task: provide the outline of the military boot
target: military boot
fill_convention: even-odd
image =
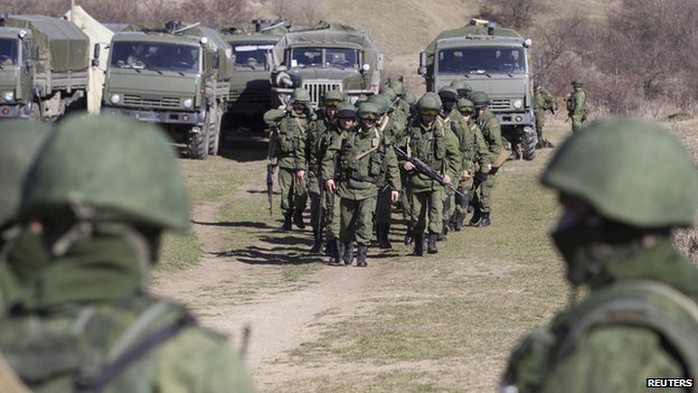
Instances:
[[[431,233],[428,235],[427,246],[427,252],[430,254],[434,254],[438,253],[437,243],[438,235],[439,234]]]
[[[418,256],[423,256],[424,252],[424,237],[423,233],[421,234],[415,234],[414,237],[414,248],[413,255]]]
[[[353,260],[353,242],[345,242],[342,246],[343,250],[342,255],[342,259],[346,266],[347,265],[351,265]]]
[[[326,249],[329,255],[329,259],[328,264],[333,265],[339,265],[341,258],[339,250],[339,242],[335,239],[327,240]]]
[[[392,249],[392,246],[389,240],[388,235],[389,232],[388,227],[382,225],[377,227],[378,247],[381,249]]]
[[[463,228],[464,214],[457,211],[454,215],[454,231],[458,232],[463,230]]]
[[[413,241],[413,231],[412,229],[408,224],[407,229],[407,230],[404,237],[404,244],[407,245],[411,244]]]
[[[305,225],[303,219],[303,209],[298,209],[298,208],[294,210],[293,218],[293,222],[296,226],[296,227],[300,229],[304,229]]]
[[[481,228],[490,226],[491,222],[490,221],[490,213],[488,212],[484,212],[483,214],[482,212],[482,217],[476,227]]]
[[[292,229],[292,213],[290,212],[286,212],[284,215],[284,222],[281,229],[289,231]]]
[[[367,263],[366,259],[367,249],[366,245],[359,243],[357,247],[357,266],[360,267],[366,267]]]
[[[447,235],[449,230],[448,226],[445,221],[442,226],[442,230],[441,233],[437,234],[437,241],[447,241]]]
[[[319,253],[322,249],[322,240],[320,236],[318,236],[318,230],[314,228],[313,229],[313,237],[314,241],[313,245],[310,250],[311,253]]]
[[[482,218],[483,214],[479,207],[480,206],[473,206],[473,215],[470,220],[469,224],[471,225],[469,226],[478,226]]]

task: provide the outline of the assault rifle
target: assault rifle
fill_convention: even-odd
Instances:
[[[401,149],[397,146],[393,145],[393,147],[398,157],[408,161],[415,167],[416,171],[424,175],[433,180],[437,181],[441,184],[444,184],[444,177],[428,165],[421,160],[415,157],[409,157],[406,152]],[[445,185],[457,194],[463,198],[467,198],[468,197],[450,183]]]

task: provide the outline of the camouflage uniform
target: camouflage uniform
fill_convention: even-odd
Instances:
[[[442,101],[443,108],[439,116],[444,125],[446,131],[445,136],[448,140],[448,145],[457,146],[460,151],[460,141],[457,135],[462,135],[467,126],[463,118],[458,111],[455,105],[458,97],[458,93],[455,88],[449,87],[444,87],[439,90],[439,95]],[[445,187],[444,192],[443,221],[442,230],[437,239],[443,241],[447,240],[447,235],[449,228],[449,224],[455,211],[455,193],[451,188]],[[461,186],[459,184],[460,176],[455,176],[452,180],[453,187],[457,189]],[[458,159],[458,162],[456,174],[460,174],[462,170],[462,161]]]
[[[458,175],[458,147],[452,144],[454,139],[446,136],[447,133],[452,133],[451,129],[446,129],[442,121],[437,116],[440,111],[441,103],[440,98],[434,93],[427,93],[417,102],[421,112],[412,121],[408,127],[405,140],[401,148],[410,157],[418,158],[434,170],[452,179]],[[436,243],[438,235],[442,230],[443,224],[443,201],[444,185],[414,170],[410,170],[405,166],[409,163],[401,157],[399,165],[409,173],[406,181],[411,203],[411,220],[414,233],[415,255],[419,256],[423,255],[424,233],[428,228],[428,253],[438,253]],[[431,118],[431,124],[427,121]]]
[[[387,147],[386,140],[380,134],[375,124],[378,114],[378,109],[373,103],[362,103],[359,108],[359,114],[362,118],[362,126],[354,132],[343,134],[328,150],[327,155],[332,156],[335,152],[339,152],[339,183],[337,187],[337,194],[340,198],[340,241],[343,246],[343,259],[346,264],[352,264],[352,239],[357,242],[357,266],[366,266],[366,249],[370,242],[373,231],[373,217],[375,210],[380,181],[385,177],[392,190],[396,191],[400,189],[400,184],[395,153]],[[373,118],[374,124],[368,127],[365,120]]]
[[[557,103],[554,97],[540,85],[536,85],[534,91],[534,110],[535,124],[537,136],[537,144],[535,148],[554,147],[552,143],[545,139],[543,135],[543,129],[545,125],[545,110],[549,111],[554,114],[557,109]]]
[[[163,134],[153,127],[128,118],[105,116],[68,118],[53,132],[28,176],[20,216],[23,221],[39,221],[43,227],[42,237],[50,252],[52,260],[12,303],[0,325],[0,349],[16,372],[34,392],[102,391],[107,392],[249,392],[253,390],[239,355],[228,347],[226,337],[199,326],[182,306],[150,296],[145,286],[153,263],[157,261],[162,230],[187,228],[190,220],[186,187],[171,147]]]
[[[541,182],[559,193],[563,211],[552,237],[566,264],[568,281],[575,287],[585,284],[589,289],[587,297],[557,315],[550,325],[526,336],[513,352],[501,383],[501,392],[638,392],[647,390],[646,378],[694,378],[698,373],[698,303],[698,269],[673,247],[671,237],[672,228],[693,225],[698,199],[698,179],[692,159],[678,140],[662,127],[633,120],[612,119],[600,122],[571,137],[560,147],[541,177]],[[677,390],[695,392],[696,386]],[[668,392],[676,389],[649,389]]]
[[[578,80],[574,80],[572,84],[574,91],[567,97],[567,106],[568,116],[572,125],[572,131],[575,132],[579,131],[586,119],[586,95],[584,90],[582,81]]]

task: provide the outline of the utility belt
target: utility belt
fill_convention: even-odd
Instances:
[[[379,178],[374,176],[365,176],[355,172],[356,171],[348,171],[339,179],[348,179],[363,182],[368,182],[374,184],[379,184]]]

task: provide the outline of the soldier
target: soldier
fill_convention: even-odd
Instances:
[[[284,218],[283,230],[291,230],[292,221],[300,229],[306,228],[303,221],[303,212],[307,203],[306,168],[306,140],[309,132],[314,132],[315,123],[309,114],[310,96],[304,88],[297,88],[293,91],[290,101],[291,110],[286,112],[274,126],[270,140],[270,154],[273,164],[279,167],[278,180],[281,193],[281,208]],[[279,110],[270,110],[265,115],[266,119],[268,113]]]
[[[660,126],[629,119],[610,119],[589,126],[563,143],[541,176],[541,183],[557,191],[562,210],[557,226],[551,236],[565,262],[568,280],[574,288],[583,285],[588,287],[588,295],[580,302],[573,302],[546,327],[525,337],[513,352],[501,383],[501,392],[638,392],[647,390],[649,378],[694,378],[698,373],[698,346],[695,341],[698,327],[698,269],[673,246],[671,233],[676,228],[693,226],[698,202],[698,178],[693,160],[679,141]],[[684,385],[678,391],[696,391]]]
[[[578,79],[572,80],[573,92],[567,96],[567,104],[568,118],[570,119],[572,126],[572,131],[575,132],[579,131],[586,119],[586,97],[585,92],[583,89],[583,82]]]
[[[158,259],[162,235],[165,230],[185,230],[190,222],[187,189],[173,150],[165,136],[157,128],[132,119],[113,116],[67,118],[50,136],[29,173],[24,189],[19,218],[40,227],[42,240],[52,260],[11,304],[0,325],[0,349],[16,372],[34,392],[104,391],[109,392],[195,391],[208,392],[253,391],[239,355],[229,348],[225,337],[199,326],[183,306],[149,296],[146,284],[152,268]]]
[[[400,165],[407,173],[407,186],[410,197],[412,226],[414,233],[414,255],[422,257],[424,250],[424,232],[428,230],[427,252],[431,254],[438,253],[437,244],[438,234],[442,231],[443,223],[443,201],[444,185],[450,184],[458,173],[458,149],[446,136],[446,130],[442,120],[438,118],[442,105],[440,98],[436,93],[427,92],[418,101],[418,115],[414,117],[408,127],[405,140],[401,144],[402,150],[406,152],[408,158],[416,158],[422,161],[432,169],[443,176],[443,182],[441,183],[417,171],[415,166],[410,160],[400,157]]]
[[[411,104],[409,101],[409,94],[405,88],[404,83],[400,80],[389,80],[388,87],[392,89],[398,97],[398,101],[395,105],[395,111],[400,113],[406,119],[410,117],[411,111]]]
[[[470,95],[472,91],[472,87],[468,83],[461,79],[455,79],[451,82],[450,87],[455,88],[458,93],[458,98],[460,99],[462,98],[469,99]]]
[[[12,120],[3,120],[0,136],[0,181],[3,190],[0,194],[0,308],[4,308],[13,301],[24,285],[32,281],[37,275],[48,263],[48,255],[42,247],[41,240],[37,233],[22,225],[17,219],[22,187],[22,182],[32,163],[34,158],[42,143],[52,130],[47,123]]]
[[[473,102],[474,110],[473,116],[482,132],[489,154],[489,158],[483,160],[474,181],[473,198],[474,213],[470,221],[470,225],[480,228],[490,226],[491,195],[495,183],[497,170],[493,165],[502,151],[502,141],[500,124],[494,114],[488,109],[489,101],[489,97],[486,93],[479,91],[471,93],[471,101]]]
[[[306,139],[308,168],[308,193],[310,197],[311,215],[311,224],[313,228],[314,243],[310,251],[314,253],[320,252],[322,245],[322,224],[324,213],[323,205],[327,203],[327,198],[321,202],[321,197],[319,181],[321,174],[321,166],[324,155],[331,141],[333,135],[331,129],[336,128],[336,121],[335,116],[338,107],[344,98],[341,92],[337,90],[330,90],[325,93],[323,101],[323,107],[318,114],[315,128],[312,132],[308,132],[308,138]]]
[[[399,197],[400,181],[394,150],[389,150],[377,127],[379,109],[374,103],[366,102],[359,106],[360,127],[354,132],[344,134],[328,151],[329,156],[339,151],[339,180],[337,184],[332,177],[326,181],[327,192],[336,193],[340,196],[340,240],[343,262],[348,265],[352,263],[353,255],[352,239],[356,241],[357,249],[357,267],[367,267],[366,252],[373,233],[373,216],[375,211],[379,183],[384,175],[391,188],[391,202],[396,203]]]
[[[459,182],[459,188],[464,197],[460,195],[455,195],[455,213],[453,217],[453,229],[456,231],[461,231],[463,226],[463,222],[469,210],[472,192],[473,179],[480,167],[486,167],[490,160],[489,150],[479,127],[473,119],[474,108],[473,103],[469,100],[462,98],[457,101],[458,109],[466,124],[466,127],[457,129],[457,136],[459,140],[461,167],[461,172]]]
[[[557,109],[557,103],[554,97],[545,89],[540,84],[536,83],[534,87],[534,110],[535,124],[537,136],[537,142],[536,147],[537,149],[554,147],[554,145],[543,136],[543,128],[545,124],[545,110],[550,111],[553,115]]]
[[[336,120],[336,124],[328,129],[321,144],[326,147],[321,167],[322,173],[322,178],[326,185],[328,179],[334,179],[335,185],[339,175],[338,167],[339,165],[339,152],[337,146],[341,146],[340,138],[346,138],[350,134],[354,132],[356,125],[356,109],[350,102],[343,102],[338,107],[335,116]],[[339,239],[340,226],[339,203],[335,196],[337,193],[327,191],[325,200],[327,208],[326,209],[324,226],[324,233],[326,240],[326,249],[329,256],[329,264],[333,265],[341,263]]]
[[[458,93],[456,89],[452,87],[443,87],[439,90],[438,94],[442,102],[442,110],[439,117],[444,124],[445,137],[450,145],[456,146],[460,150],[460,141],[457,135],[461,135],[465,132],[466,125],[465,121],[456,108],[456,102],[458,98]],[[445,187],[444,192],[443,221],[442,230],[439,234],[437,240],[442,241],[446,241],[450,223],[455,211],[455,193],[453,189]],[[452,180],[453,185],[456,190],[459,186],[460,176],[455,176]],[[462,160],[458,158],[456,174],[460,174],[462,170]]]

